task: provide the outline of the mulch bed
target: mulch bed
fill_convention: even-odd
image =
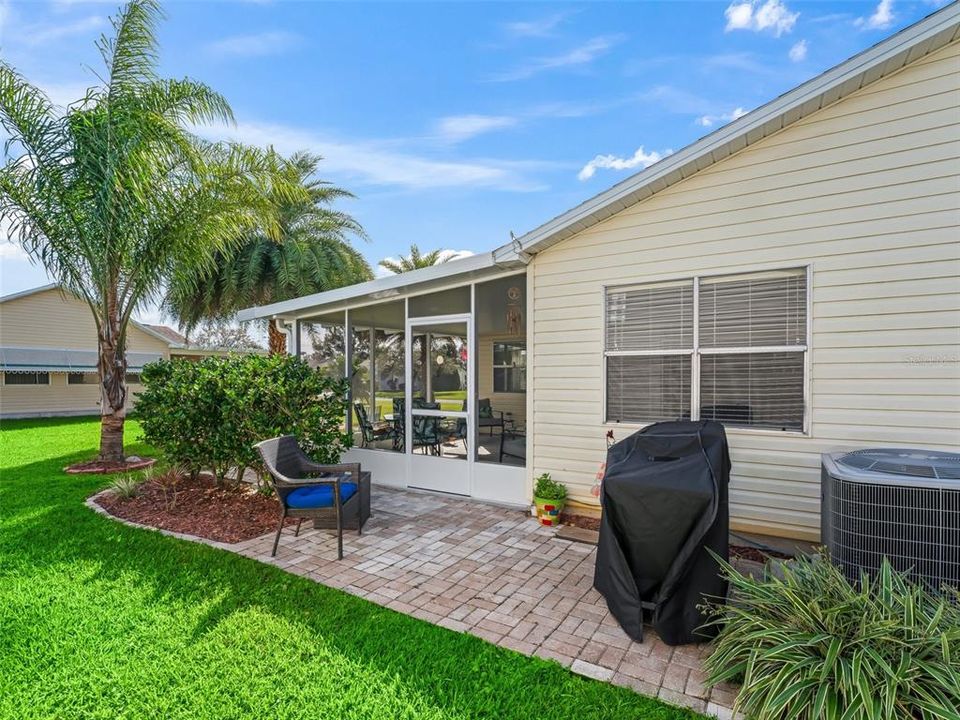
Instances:
[[[115,462],[106,462],[98,460],[87,461],[68,466],[64,468],[64,472],[68,474],[102,474],[137,471],[153,466],[157,460],[151,458],[139,458],[135,461]]]
[[[600,518],[584,515],[563,512],[561,516],[561,523],[588,530],[599,531],[600,525]]]
[[[157,528],[231,544],[255,538],[276,530],[280,512],[278,500],[258,493],[247,485],[217,489],[213,478],[201,476],[195,479],[181,477],[175,484],[176,496],[174,501],[168,476],[148,481],[140,486],[138,495],[127,499],[108,492],[98,499],[98,504],[116,517]],[[294,519],[288,518],[285,525],[296,523]]]
[[[792,559],[791,555],[786,554],[773,550],[762,550],[754,547],[735,545],[729,545],[730,556],[761,563],[765,563],[770,558],[785,559]]]

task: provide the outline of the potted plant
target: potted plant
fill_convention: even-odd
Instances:
[[[543,473],[537,479],[534,491],[534,501],[538,519],[543,526],[556,526],[560,524],[560,516],[564,506],[567,494],[567,490],[564,485],[553,480],[549,473]]]

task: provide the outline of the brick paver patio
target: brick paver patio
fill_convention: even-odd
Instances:
[[[706,646],[667,647],[651,630],[643,644],[632,642],[609,613],[601,596],[592,587],[595,547],[554,538],[554,529],[542,527],[525,512],[441,496],[373,487],[373,514],[359,538],[354,531],[344,533],[344,560],[337,562],[334,534],[306,527],[296,539],[291,528],[284,531],[276,559],[270,557],[273,534],[226,548],[455,631],[466,632],[522,653],[555,660],[580,674],[632,688],[638,692],[722,718],[730,718],[735,689],[729,687],[706,689],[701,664]]]

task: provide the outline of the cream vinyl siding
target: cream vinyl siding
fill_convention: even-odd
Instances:
[[[10,347],[42,347],[79,350],[95,350],[97,341],[96,327],[87,305],[72,295],[54,288],[12,299],[0,304],[0,345]],[[68,385],[66,373],[52,373],[49,385],[4,385],[0,377],[0,416],[23,416],[100,414],[98,384]],[[166,358],[170,357],[168,344],[130,324],[128,328],[128,351],[158,353]],[[128,385],[127,409],[131,408],[137,392],[142,391],[142,385]]]
[[[960,45],[955,43],[537,255],[528,271],[533,303],[533,347],[529,383],[533,390],[532,475],[548,472],[569,486],[575,499],[595,503],[588,492],[605,454],[604,433],[612,426],[619,440],[637,428],[603,424],[603,286],[803,266],[811,267],[809,433],[729,429],[733,467],[730,496],[732,523],[738,529],[815,539],[819,533],[819,453],[830,450],[881,445],[956,449],[960,442],[960,66]]]
[[[97,341],[96,325],[87,304],[71,295],[54,288],[0,303],[0,345],[11,347],[40,347],[95,350]],[[128,328],[128,352],[155,352],[167,355],[169,348],[167,343],[130,324]]]
[[[526,417],[526,393],[493,393],[493,346],[496,341],[508,341],[525,342],[527,336],[511,336],[498,335],[494,336],[478,336],[478,399],[490,398],[492,409],[506,413],[511,413],[516,423],[525,423]]]
[[[4,416],[83,415],[92,415],[99,414],[99,387],[96,383],[90,384],[67,384],[67,373],[49,373],[50,385],[3,385],[3,373],[0,373],[0,413]],[[134,393],[141,391],[144,386],[138,384],[127,386],[128,393],[126,407],[131,409],[135,399]]]

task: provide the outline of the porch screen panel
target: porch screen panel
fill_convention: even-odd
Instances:
[[[807,275],[804,268],[732,277],[701,279],[699,288],[700,418],[719,420],[727,425],[802,432],[804,425],[804,388],[807,321]]]
[[[689,416],[694,322],[693,281],[607,290],[605,312],[606,422],[646,423]]]
[[[609,422],[647,423],[689,417],[691,378],[691,357],[687,355],[616,355],[607,357],[607,418]]]

